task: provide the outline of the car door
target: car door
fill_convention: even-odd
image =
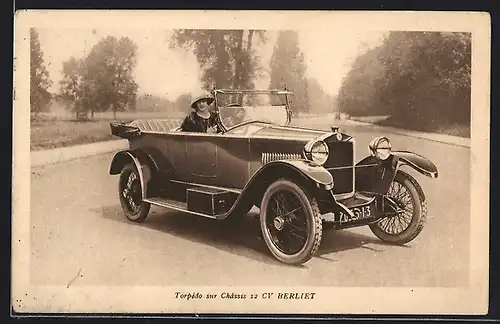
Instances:
[[[217,162],[217,147],[215,140],[216,134],[206,133],[190,133],[185,135],[186,169],[186,174],[191,182],[205,184],[214,184],[217,176],[218,163]]]

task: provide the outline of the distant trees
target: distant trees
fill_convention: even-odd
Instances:
[[[68,61],[64,62],[62,71],[63,77],[59,84],[60,90],[58,98],[66,103],[66,107],[70,108],[76,113],[78,120],[86,116],[87,112],[83,104],[83,99],[85,96],[83,92],[84,90],[82,85],[83,83],[81,69],[82,61],[72,57]]]
[[[317,79],[308,77],[307,64],[305,60],[305,56],[300,47],[299,36],[296,31],[287,30],[279,32],[270,63],[270,83],[269,88],[273,89],[286,87],[295,94],[291,99],[291,108],[294,114],[301,113],[333,113],[335,110],[335,98],[327,94]]]
[[[306,112],[310,110],[310,106],[308,98],[308,82],[306,77],[307,67],[304,55],[300,49],[298,32],[292,31],[280,31],[275,45],[270,64],[270,88],[284,88],[285,86],[290,90],[294,92],[294,96],[292,99],[292,110],[295,114],[299,111]]]
[[[254,88],[254,81],[261,71],[259,59],[255,52],[255,46],[267,41],[265,31],[259,30],[207,30],[182,29],[175,30],[170,40],[170,47],[180,47],[188,50],[192,50],[198,61],[203,71],[201,79],[204,89],[209,90],[214,84],[219,88],[250,89]]]
[[[78,119],[87,118],[89,111],[92,119],[94,112],[98,112],[112,110],[116,120],[116,111],[123,111],[128,107],[133,110],[135,105],[138,87],[133,76],[133,71],[136,65],[137,46],[127,37],[117,38],[113,36],[107,36],[95,45],[86,57],[79,59],[73,57],[63,63],[63,77],[59,84],[60,88],[60,98],[68,103],[67,107],[75,112]]]
[[[39,112],[46,111],[53,95],[48,91],[52,84],[52,82],[49,77],[49,73],[45,65],[43,57],[43,52],[40,45],[39,34],[35,28],[30,28],[30,105],[31,113],[38,114]]]
[[[279,32],[270,63],[269,67],[262,66],[260,58],[257,54],[257,48],[268,42],[268,34],[262,30],[189,30],[183,29],[175,31],[170,39],[170,46],[182,48],[193,51],[203,72],[201,78],[202,86],[208,91],[215,84],[218,88],[255,89],[255,80],[269,72],[270,82],[269,88],[287,88],[295,93],[291,98],[293,113],[311,111],[312,104],[321,105],[319,109],[316,105],[314,109],[327,112],[333,112],[333,98],[327,96],[315,79],[307,80],[307,66],[304,55],[300,49],[298,33],[294,31],[283,31]],[[241,104],[241,97],[236,95],[230,98],[229,102],[236,102]],[[309,90],[308,82],[313,82],[313,90]],[[312,100],[308,99],[311,93],[317,97]]]
[[[456,124],[465,125],[470,124],[471,58],[471,38],[469,33],[419,32],[390,32],[381,45],[368,51],[356,59],[350,71],[345,78],[339,92],[338,101],[341,110],[355,116],[378,115],[391,115],[389,122],[393,124],[411,128],[432,131],[444,126]]]
[[[323,88],[317,80],[313,78],[307,78],[307,101],[308,99],[307,105],[309,108],[308,113],[325,114],[329,114],[337,112],[337,108],[336,101],[335,97],[325,92]]]
[[[175,101],[172,101],[167,98],[160,96],[147,93],[143,93],[138,95],[136,101],[136,111],[145,112],[159,112],[166,113],[166,117],[170,113],[181,112],[185,114],[190,104],[191,99],[191,95],[187,94],[183,94],[178,97]]]
[[[189,94],[182,94],[177,98],[175,102],[175,106],[182,111],[186,111],[190,105],[192,100],[192,96]]]
[[[270,88],[287,88],[296,94],[291,99],[294,112],[333,112],[333,102],[316,80],[307,78],[307,66],[304,55],[300,49],[298,33],[291,31],[283,31],[279,33],[269,66],[263,66],[258,47],[268,42],[268,36],[264,30],[192,30],[180,29],[174,31],[169,40],[171,48],[176,47],[193,52],[202,70],[201,79],[202,86],[208,91],[214,85],[220,88],[247,89],[254,89],[256,80],[268,73],[270,78]],[[80,119],[93,118],[94,112],[113,111],[116,119],[116,113],[125,109],[134,110],[138,104],[141,110],[156,111],[159,104],[169,110],[175,110],[174,105],[184,108],[190,104],[191,94],[184,94],[172,102],[163,98],[144,94],[138,97],[138,87],[133,75],[137,59],[137,46],[127,37],[118,38],[109,36],[100,40],[90,51],[87,56],[80,58],[70,57],[63,65],[58,98]],[[226,99],[230,102],[241,103],[243,97],[235,95]]]

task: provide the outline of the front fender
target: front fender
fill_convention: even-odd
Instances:
[[[398,167],[402,164],[406,165],[411,167],[420,173],[431,178],[438,178],[438,171],[436,166],[428,159],[422,156],[415,153],[404,151],[396,151],[391,154],[397,157]]]
[[[307,189],[318,190],[331,190],[333,187],[333,177],[324,167],[317,166],[306,160],[280,160],[267,163],[261,167],[253,175],[247,183],[228,214],[233,214],[238,210],[249,210],[253,204],[259,206],[264,193],[270,184],[280,178],[286,178],[301,184],[307,186]]]
[[[356,163],[355,174],[356,191],[367,191],[381,194],[385,194],[389,188],[398,170],[404,165],[411,167],[420,173],[429,177],[434,178],[438,178],[438,171],[436,166],[429,160],[415,153],[403,151],[394,151],[388,159],[382,161],[372,156],[369,156]]]
[[[284,166],[290,167],[296,171],[299,172],[310,180],[316,183],[316,187],[322,188],[326,190],[331,190],[333,187],[333,178],[330,172],[321,166],[316,165],[306,160],[282,160],[269,163],[263,166],[262,169],[263,170],[271,164],[281,164]]]
[[[245,188],[252,186],[255,183],[265,182],[269,179],[278,178],[284,176],[297,176],[310,181],[314,183],[318,188],[322,188],[326,190],[329,190],[333,188],[333,177],[326,169],[321,166],[316,165],[307,160],[277,160],[265,164],[256,172],[248,182]]]

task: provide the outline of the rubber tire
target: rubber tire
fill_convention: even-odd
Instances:
[[[133,163],[128,163],[130,164],[125,165],[121,172],[119,181],[118,190],[119,197],[122,209],[127,219],[136,222],[140,222],[144,221],[147,217],[149,213],[150,209],[150,204],[143,201],[141,203],[139,206],[139,211],[135,214],[130,212],[127,207],[128,203],[124,198],[122,194],[122,190],[121,183],[126,180],[129,176],[131,172],[137,173],[137,177],[139,177],[138,171]]]
[[[271,184],[267,189],[263,196],[260,209],[260,222],[262,235],[269,249],[275,258],[286,264],[293,265],[300,265],[309,261],[319,248],[322,237],[322,221],[318,205],[315,199],[311,198],[309,194],[293,182],[283,179],[279,179]],[[297,196],[304,207],[309,226],[308,235],[305,246],[297,253],[292,255],[288,255],[280,251],[273,243],[267,228],[265,220],[265,214],[271,198],[274,193],[283,190],[288,190]]]
[[[398,234],[391,234],[387,233],[379,226],[379,222],[373,223],[368,226],[376,237],[385,242],[397,245],[403,245],[415,239],[419,235],[423,228],[427,217],[427,207],[425,198],[419,190],[420,187],[415,179],[407,173],[402,171],[398,171],[394,180],[407,188],[411,195],[414,210],[412,219],[408,227],[402,232]]]

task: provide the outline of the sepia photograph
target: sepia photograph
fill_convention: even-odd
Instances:
[[[489,229],[489,165],[490,17],[484,13],[461,12],[207,11],[47,11],[19,11],[15,17],[13,130],[12,311],[17,313],[294,314],[484,314],[488,313]]]

